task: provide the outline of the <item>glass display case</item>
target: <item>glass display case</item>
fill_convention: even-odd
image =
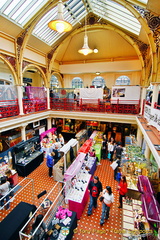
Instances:
[[[20,176],[26,176],[31,173],[34,169],[40,165],[43,160],[43,154],[40,150],[39,152],[39,137],[34,137],[26,141],[23,141],[16,145],[14,149],[15,155],[15,167],[17,171]]]

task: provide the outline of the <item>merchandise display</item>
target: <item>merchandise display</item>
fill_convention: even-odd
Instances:
[[[153,232],[150,228],[150,227],[147,220],[144,215],[141,206],[141,201],[135,200],[128,202],[128,199],[127,199],[123,201],[123,227],[122,231],[123,237],[124,240],[132,239],[136,240],[147,239],[145,238],[153,233]]]
[[[67,200],[71,200],[76,202],[81,203],[84,197],[85,192],[88,186],[91,176],[90,174],[82,173],[78,173],[71,181],[69,185],[67,182],[67,187],[65,199]]]
[[[87,154],[85,158],[85,160],[81,168],[80,172],[85,173],[89,173],[93,175],[96,169],[96,158],[94,157],[92,157]],[[87,166],[87,170],[86,168]]]
[[[60,206],[59,206],[56,213],[49,226],[48,227],[48,232],[46,233],[46,237],[49,237],[50,240],[71,240],[73,236],[74,232],[74,230],[77,226],[77,218],[76,213]]]

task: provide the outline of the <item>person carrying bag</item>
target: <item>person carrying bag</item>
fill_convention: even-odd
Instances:
[[[100,223],[101,226],[105,223],[103,222],[109,218],[109,215],[110,209],[114,201],[114,196],[113,194],[110,186],[106,186],[106,187],[105,191],[104,189],[102,195],[100,196],[104,198],[102,204],[102,211]]]

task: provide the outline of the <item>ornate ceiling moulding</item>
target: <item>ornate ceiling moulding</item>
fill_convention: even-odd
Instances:
[[[11,56],[9,56],[5,54],[1,53],[1,56],[2,54],[4,58],[11,64],[15,71],[17,71],[16,64],[16,58]]]
[[[23,44],[24,39],[26,35],[27,34],[29,29],[31,25],[30,25],[22,32],[21,33],[17,38],[16,42],[17,44],[16,43],[17,52],[17,56],[19,60],[21,48]]]
[[[31,64],[33,63],[29,62],[23,60],[22,65],[22,69],[23,69],[30,64]]]
[[[44,73],[45,75],[47,71],[45,67],[39,66],[42,70]]]
[[[149,27],[153,33],[154,41],[156,45],[157,49],[160,45],[160,16],[156,15],[155,15],[149,11],[137,6],[134,6],[139,13],[140,13],[143,18],[145,18]]]
[[[139,49],[142,54],[143,60],[145,61],[148,55],[148,53],[149,45],[144,43],[136,38],[131,36],[131,37],[136,44],[138,45]]]
[[[51,61],[54,53],[58,47],[59,46],[55,46],[47,55],[48,64],[50,64]]]

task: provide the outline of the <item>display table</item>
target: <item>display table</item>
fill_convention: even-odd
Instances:
[[[55,181],[63,181],[64,176],[63,172],[64,164],[64,157],[62,157],[53,167],[53,176]]]
[[[26,159],[24,164],[20,163],[16,163],[15,166],[18,173],[18,175],[25,177],[31,173],[33,171],[43,162],[43,153],[39,151],[35,152],[31,155],[31,156]]]
[[[88,185],[90,181],[91,177],[91,175],[89,174],[81,173],[74,185],[67,194],[66,197],[66,199],[70,200],[68,202],[69,206],[69,210],[74,211],[77,213],[77,219],[80,219],[81,216],[88,201],[89,196]],[[83,188],[83,192],[82,190]]]
[[[74,229],[77,228],[77,216],[76,212],[73,212],[72,210],[72,216],[70,217],[71,219],[70,223],[65,226],[63,223],[59,223],[57,224],[61,226],[61,229],[62,229],[64,228],[69,230],[69,234],[63,239],[67,240],[71,240],[73,236],[74,232]],[[51,240],[60,239],[58,238],[54,238],[52,234],[49,238]],[[49,230],[52,229],[52,225],[51,224],[48,228]],[[60,231],[61,234],[61,230]],[[42,239],[44,239],[43,237]]]
[[[35,205],[32,205],[24,202],[20,202],[7,216],[7,217],[2,220],[2,222],[0,222],[0,232],[2,239],[7,240],[14,240],[18,239],[19,235],[19,232],[26,222],[28,221],[30,213],[33,213],[36,209]]]
[[[96,169],[97,165],[96,161],[96,157],[92,157],[88,156],[87,161],[84,161],[84,162],[80,171],[80,172],[85,173],[87,173],[87,172],[86,168],[85,170],[86,166],[91,170],[88,172],[89,174],[93,175]]]
[[[74,211],[77,213],[77,219],[81,219],[79,218],[81,217],[85,207],[88,201],[89,195],[89,193],[88,188],[87,188],[83,197],[82,201],[80,203],[75,201],[69,200],[69,210]]]

